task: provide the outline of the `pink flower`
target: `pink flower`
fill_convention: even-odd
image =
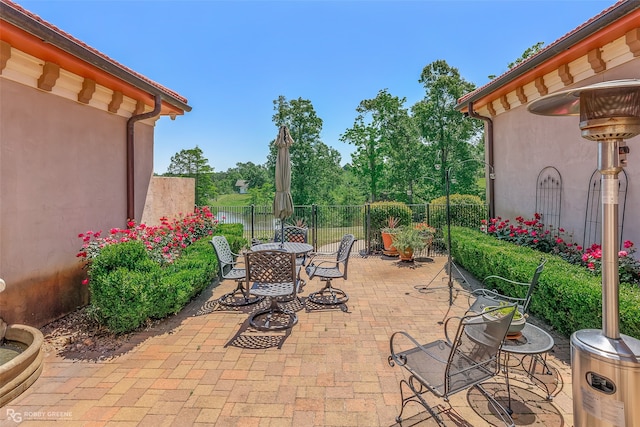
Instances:
[[[593,262],[589,262],[591,263],[588,263],[587,267],[592,270],[596,269],[595,268],[595,264]]]
[[[628,254],[628,252],[623,250],[621,251],[619,251],[618,254],[619,257],[626,257]]]
[[[556,241],[557,244],[560,244],[564,242],[562,238],[557,238]]]
[[[629,240],[626,240],[624,243],[624,248],[628,249],[632,247],[633,247],[634,243]]]
[[[82,280],[82,285],[87,285],[89,284],[89,280],[88,278],[84,278],[86,279]]]

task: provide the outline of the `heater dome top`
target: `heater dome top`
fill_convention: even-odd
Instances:
[[[583,87],[575,88],[559,92],[542,97],[530,103],[527,108],[529,112],[540,115],[557,116],[580,115],[580,102],[581,94],[589,92],[595,92],[605,94],[611,93],[611,91],[627,91],[631,92],[640,91],[640,79],[625,79],[621,80],[606,81]]]

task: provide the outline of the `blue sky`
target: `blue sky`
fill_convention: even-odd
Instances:
[[[154,172],[164,174],[172,155],[181,150],[199,146],[215,171],[224,171],[240,162],[265,163],[269,145],[278,133],[272,121],[273,102],[280,94],[289,99],[308,98],[323,121],[322,141],[341,152],[343,164],[349,161],[354,147],[339,141],[340,135],[353,125],[358,104],[386,88],[393,95],[407,98],[407,108],[423,97],[424,91],[418,80],[424,66],[441,58],[458,69],[464,78],[479,86],[486,84],[490,74],[499,75],[529,47],[540,41],[548,45],[613,4],[614,0],[497,0],[330,1],[105,0],[16,0],[20,5],[119,62],[186,97],[193,110],[174,121],[164,117],[157,122],[155,143]]]

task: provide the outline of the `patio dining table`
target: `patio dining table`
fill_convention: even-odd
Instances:
[[[309,244],[305,243],[295,242],[272,242],[268,243],[264,243],[252,246],[251,250],[255,251],[268,250],[281,250],[299,255],[307,254],[313,250],[313,246]]]

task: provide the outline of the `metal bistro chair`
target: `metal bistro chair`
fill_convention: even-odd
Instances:
[[[237,286],[235,290],[225,294],[218,298],[218,303],[225,306],[238,307],[256,303],[264,299],[264,297],[254,296],[247,293],[244,284],[245,277],[246,273],[245,269],[237,266],[237,258],[242,256],[232,252],[229,244],[225,236],[218,235],[213,237],[211,241],[219,266],[218,273],[220,282],[226,279],[237,281]]]
[[[346,280],[349,257],[350,252],[353,245],[356,240],[353,234],[344,235],[336,252],[328,253],[317,253],[312,255],[305,270],[311,280],[316,276],[322,281],[326,282],[325,287],[319,291],[309,294],[307,299],[313,303],[327,305],[335,305],[347,303],[349,297],[343,290],[332,287],[332,280],[340,278]],[[335,256],[334,260],[329,258]]]
[[[397,423],[402,423],[402,414],[408,402],[414,402],[423,406],[440,426],[445,425],[441,415],[442,410],[438,410],[427,402],[423,394],[429,392],[448,403],[450,395],[473,387],[477,388],[487,399],[505,425],[514,426],[513,421],[507,410],[491,395],[482,388],[481,383],[497,375],[500,368],[499,353],[517,305],[511,304],[512,310],[501,318],[487,317],[477,314],[449,318],[444,325],[446,340],[439,340],[425,344],[421,344],[406,332],[400,331],[393,333],[390,339],[390,354],[388,362],[392,367],[396,365],[409,371],[409,378],[400,380],[401,410],[396,419]],[[448,330],[453,331],[452,319],[459,319],[455,334],[452,340]]]
[[[280,303],[296,299],[300,284],[298,278],[298,268],[295,261],[296,254],[277,250],[245,252],[245,263],[247,271],[246,278],[246,287],[250,294],[267,298],[269,302],[268,308],[257,311],[251,314],[249,321],[254,328],[261,330],[281,330],[293,327],[297,322],[297,316],[295,312],[282,307]]]
[[[528,315],[529,306],[533,293],[537,286],[539,278],[544,268],[547,259],[543,258],[537,267],[531,280],[529,283],[516,282],[502,277],[493,275],[485,278],[482,283],[500,281],[514,285],[516,289],[526,289],[526,293],[524,297],[514,297],[501,294],[496,291],[485,288],[476,289],[470,293],[470,298],[476,298],[470,305],[469,311],[480,314],[485,307],[490,306],[499,305],[500,302],[517,303],[519,311],[524,315]]]
[[[275,231],[274,242],[281,242],[282,240],[281,236],[284,232],[284,242],[292,242],[307,243],[308,237],[308,228],[306,228],[295,226],[284,226],[284,230],[277,227]]]
[[[274,242],[289,242],[308,243],[308,228],[306,228],[295,226],[284,226],[284,229],[276,229],[275,231]],[[297,255],[296,262],[299,266],[306,264],[307,254]]]

